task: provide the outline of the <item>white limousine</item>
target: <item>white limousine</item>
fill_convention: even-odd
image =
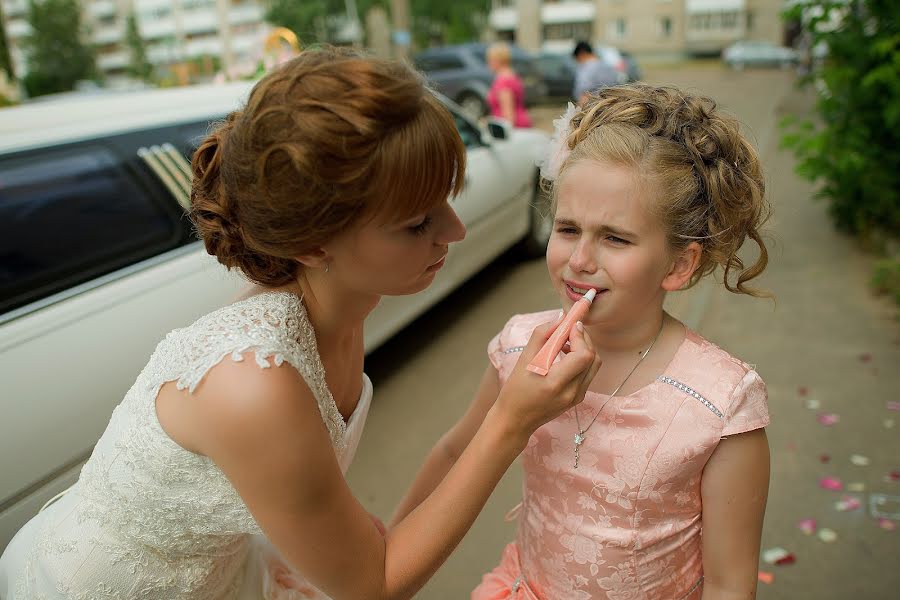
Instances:
[[[165,333],[233,300],[247,284],[207,255],[185,216],[190,186],[189,156],[212,124],[240,105],[250,90],[249,82],[224,85],[93,95],[48,101],[0,110],[0,411],[0,552],[15,533],[49,498],[73,483],[111,414]],[[452,247],[445,266],[430,289],[416,296],[385,299],[366,323],[366,348],[369,352],[516,243],[533,254],[542,252],[549,234],[544,195],[539,192],[535,159],[546,148],[547,136],[536,131],[512,129],[498,121],[479,128],[448,102],[468,151],[467,186],[453,205],[469,231],[464,241]]]

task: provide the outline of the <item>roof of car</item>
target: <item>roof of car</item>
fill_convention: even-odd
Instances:
[[[0,110],[0,153],[77,141],[100,135],[108,135],[157,126],[193,121],[223,115],[241,106],[246,99],[254,82],[243,81],[216,85],[200,85],[176,88],[82,94],[20,105]]]

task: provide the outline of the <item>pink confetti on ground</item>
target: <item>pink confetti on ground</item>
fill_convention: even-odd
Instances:
[[[843,496],[839,501],[835,503],[835,509],[842,512],[846,512],[855,510],[859,509],[862,505],[861,501],[857,497],[851,496]]]
[[[886,408],[889,410],[896,411],[900,411],[900,401],[888,401],[886,404]]]
[[[808,395],[808,388],[804,386],[800,386],[797,391],[798,395],[802,397],[804,397]]]
[[[790,553],[776,561],[775,564],[782,566],[794,564],[796,561],[796,556],[792,553]]]
[[[895,469],[885,475],[884,480],[890,482],[895,482],[900,481],[900,469]]]
[[[843,490],[843,484],[839,478],[833,477],[824,477],[819,480],[819,486],[823,489],[834,491],[839,491]]]
[[[774,547],[763,551],[761,556],[763,561],[768,564],[776,564],[780,561],[791,555],[786,549],[779,547]]]
[[[840,421],[840,416],[836,414],[832,413],[822,413],[817,418],[818,422],[824,426],[832,426]]]
[[[821,454],[819,457],[819,461],[823,464],[825,464],[829,463],[831,459],[830,455],[826,454]]]
[[[766,584],[772,584],[775,578],[774,574],[769,572],[763,571],[758,571],[758,580]]]
[[[859,355],[859,360],[864,363],[872,362],[871,361],[873,356],[869,353],[864,353]]]
[[[808,535],[812,535],[816,533],[817,527],[817,523],[815,519],[807,518],[809,519],[804,519],[798,522],[798,527],[804,534]]]
[[[894,531],[896,528],[896,523],[889,519],[883,517],[878,519],[878,526],[882,529],[888,531]]]
[[[788,442],[786,446],[788,451],[791,452],[796,452],[797,450],[797,446],[794,442],[790,441],[792,442]]]
[[[837,533],[832,530],[827,528],[823,528],[818,531],[817,536],[822,541],[827,543],[831,543],[837,540]]]

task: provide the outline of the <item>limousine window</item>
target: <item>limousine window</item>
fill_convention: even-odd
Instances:
[[[178,246],[182,236],[178,221],[129,175],[117,157],[103,146],[81,146],[0,160],[0,314]]]

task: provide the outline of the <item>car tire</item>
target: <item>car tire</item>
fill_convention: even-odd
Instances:
[[[553,229],[553,223],[550,194],[542,188],[540,177],[536,174],[532,197],[528,207],[529,217],[529,230],[520,245],[521,252],[525,258],[536,258],[545,256],[549,239]]]
[[[488,111],[487,105],[484,99],[473,93],[465,93],[457,99],[457,103],[465,114],[470,118],[474,120],[478,120],[486,115]]]

